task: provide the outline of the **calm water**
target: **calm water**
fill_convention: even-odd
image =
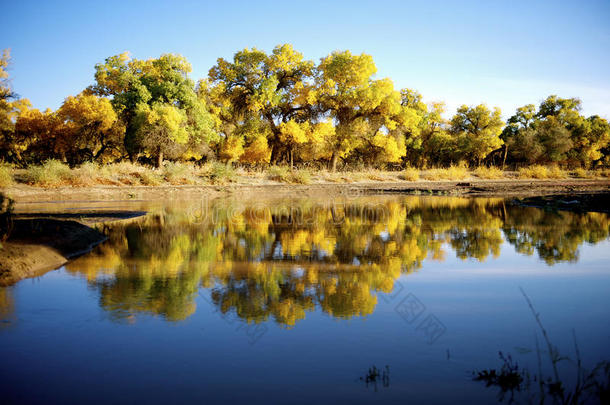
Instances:
[[[587,367],[610,357],[610,216],[597,213],[579,214],[518,207],[500,199],[388,196],[325,200],[306,199],[253,201],[236,199],[211,202],[196,200],[121,203],[119,208],[148,209],[148,216],[129,223],[102,227],[109,241],[60,269],[0,290],[0,381],[3,403],[215,403],[230,401],[254,403],[495,403],[499,392],[471,379],[472,370],[499,367],[498,351],[509,353],[523,366],[536,367],[535,343],[538,329],[519,287],[528,292],[553,341],[565,355],[573,356],[572,330],[576,333],[583,361]],[[387,374],[375,382],[366,382],[367,371],[374,365]],[[74,210],[118,208],[108,203],[81,203]],[[66,205],[29,205],[22,210],[66,210]],[[569,363],[562,370],[570,376]]]

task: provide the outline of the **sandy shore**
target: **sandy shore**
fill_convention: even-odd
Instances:
[[[0,250],[0,286],[10,285],[22,279],[39,276],[50,270],[59,268],[72,258],[86,253],[106,239],[105,235],[93,227],[97,224],[120,220],[127,220],[145,214],[141,212],[118,212],[116,213],[99,213],[73,214],[69,216],[55,215],[17,215],[13,221],[13,228],[9,240],[2,243]]]
[[[220,197],[238,194],[245,195],[304,196],[325,196],[398,193],[419,193],[430,194],[488,196],[525,196],[580,193],[597,193],[610,191],[610,180],[563,179],[559,180],[532,180],[510,179],[508,180],[491,180],[388,182],[320,183],[300,185],[273,183],[249,185],[245,184],[234,184],[202,186],[181,185],[177,186],[106,186],[45,188],[23,185],[19,185],[7,188],[3,191],[18,202],[71,201],[104,201],[137,199],[142,200],[171,199],[179,195],[186,197]]]

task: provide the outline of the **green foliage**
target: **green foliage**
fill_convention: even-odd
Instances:
[[[490,111],[486,106],[481,104],[473,107],[462,105],[452,119],[450,131],[456,140],[458,149],[462,156],[466,158],[470,163],[476,163],[478,166],[484,158],[491,152],[500,147],[503,143],[500,136],[504,124],[501,119],[501,112],[499,108],[495,108],[494,111]]]
[[[29,167],[26,172],[25,177],[28,183],[41,186],[54,187],[69,184],[74,177],[73,173],[67,165],[57,160],[50,159],[41,165]]]
[[[222,184],[235,181],[237,175],[234,169],[231,165],[215,162],[207,167],[207,174],[211,182],[215,184]]]

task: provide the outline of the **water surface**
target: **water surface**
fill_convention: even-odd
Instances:
[[[101,226],[109,241],[58,270],[0,291],[0,345],[3,359],[0,371],[3,399],[16,403],[217,403],[227,401],[262,403],[362,402],[439,403],[456,402],[495,403],[497,392],[471,380],[472,370],[498,366],[498,351],[512,354],[522,365],[535,365],[536,325],[519,287],[529,294],[554,343],[566,354],[573,352],[572,331],[576,332],[583,360],[588,366],[610,357],[610,242],[610,218],[606,214],[559,212],[517,206],[504,199],[378,196],[335,199],[198,200],[32,205],[27,210],[146,209],[150,214],[133,222]],[[367,382],[366,376],[373,365],[387,377]]]

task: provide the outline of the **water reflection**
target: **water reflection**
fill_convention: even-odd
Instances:
[[[110,239],[93,252],[68,264],[67,271],[86,277],[90,287],[99,292],[101,306],[117,321],[133,322],[140,313],[159,315],[170,321],[186,320],[196,309],[196,296],[201,287],[209,288],[209,299],[222,313],[234,313],[242,320],[256,323],[271,320],[285,327],[291,327],[316,308],[338,319],[370,315],[377,306],[377,292],[389,293],[400,275],[421,269],[424,259],[441,260],[453,252],[459,258],[481,261],[501,255],[501,246],[506,240],[521,254],[536,255],[550,265],[558,262],[578,260],[578,248],[584,243],[594,243],[607,239],[610,229],[610,219],[607,214],[589,213],[554,212],[511,205],[502,199],[422,197],[361,197],[363,198],[331,202],[301,200],[253,204],[222,201],[215,204],[188,202],[155,211],[138,222],[104,229]]]

